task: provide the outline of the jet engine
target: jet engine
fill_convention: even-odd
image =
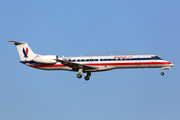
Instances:
[[[47,64],[56,64],[57,62],[57,60],[55,60],[59,57],[55,55],[42,55],[44,56],[40,56],[33,58],[33,61],[38,63]]]

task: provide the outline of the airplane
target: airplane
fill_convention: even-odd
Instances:
[[[163,77],[164,73],[163,70],[168,69],[170,69],[175,65],[170,62],[162,59],[159,57],[155,55],[125,55],[97,56],[89,56],[71,57],[67,57],[61,56],[63,57],[59,57],[56,55],[43,55],[35,54],[31,49],[26,42],[19,42],[7,40],[9,42],[10,42],[16,46],[21,60],[20,62],[30,67],[31,67],[43,70],[62,70],[73,71],[78,72],[77,77],[77,78],[81,78],[82,77],[82,73],[87,73],[87,75],[83,78],[88,81],[90,79],[91,73],[92,72],[98,72],[111,70],[116,69],[137,68],[137,69],[142,68],[161,68],[161,73],[160,73]]]

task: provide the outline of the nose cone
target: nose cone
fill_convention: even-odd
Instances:
[[[174,64],[171,63],[171,67],[174,67]]]

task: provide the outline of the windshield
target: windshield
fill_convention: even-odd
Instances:
[[[161,60],[161,58],[157,56],[155,56],[156,59]]]
[[[156,56],[152,56],[151,59],[162,60],[160,57]]]

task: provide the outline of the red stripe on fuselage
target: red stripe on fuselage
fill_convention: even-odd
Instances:
[[[114,65],[112,66],[117,65],[155,65],[159,64],[157,65],[164,64],[168,64],[168,65],[172,63],[168,62],[144,62],[138,63],[140,62],[136,62],[132,63],[99,63],[95,64],[97,63],[93,64],[94,63],[90,64],[86,64],[84,65],[95,66],[106,66],[104,65],[109,66]]]
[[[43,67],[68,67],[62,64],[56,64],[54,65],[30,65],[28,66],[36,68]]]
[[[118,66],[123,65],[121,66],[126,65],[169,65],[172,63],[168,62],[139,62],[141,63],[137,62],[133,62],[135,63],[91,63],[85,64],[83,65],[94,66],[116,66],[116,65]],[[50,67],[68,67],[66,65],[60,64],[57,64],[53,65],[28,65],[35,68]]]

